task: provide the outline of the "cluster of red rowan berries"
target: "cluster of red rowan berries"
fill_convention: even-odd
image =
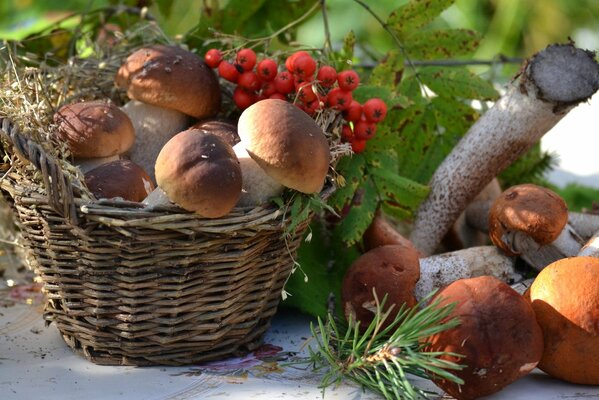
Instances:
[[[319,65],[307,51],[297,51],[286,59],[284,68],[279,71],[279,66],[275,60],[268,58],[258,61],[256,53],[252,49],[246,48],[237,51],[234,60],[225,60],[221,51],[214,48],[207,51],[204,58],[207,65],[217,71],[220,77],[236,85],[233,94],[233,101],[239,109],[243,110],[259,100],[270,98],[275,98],[292,102],[311,116],[327,107],[341,111],[346,122],[342,128],[342,140],[351,143],[354,152],[359,153],[365,150],[366,141],[374,137],[378,123],[385,118],[387,111],[386,103],[378,98],[369,99],[363,105],[353,99],[352,92],[358,87],[360,80],[358,74],[353,70],[338,71],[330,65]]]

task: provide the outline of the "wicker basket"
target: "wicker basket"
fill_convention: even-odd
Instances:
[[[42,278],[47,299],[43,316],[48,323],[54,322],[68,345],[94,363],[112,365],[182,365],[244,353],[257,347],[277,308],[283,287],[293,267],[295,254],[308,222],[301,224],[291,238],[284,240],[284,233],[287,221],[279,208],[235,209],[224,218],[206,219],[179,209],[144,209],[141,204],[115,200],[85,201],[78,194],[77,186],[68,180],[57,162],[38,145],[22,135],[8,119],[1,119],[0,134],[5,152],[11,160],[5,167],[0,189],[15,211],[25,244],[30,250],[34,270]]]

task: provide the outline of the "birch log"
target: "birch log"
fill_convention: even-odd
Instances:
[[[534,56],[524,67],[518,81],[511,84],[505,94],[470,129],[435,172],[430,182],[431,192],[418,209],[410,238],[423,254],[432,254],[444,236],[467,205],[494,177],[529,149],[576,105],[589,99],[599,88],[599,67],[592,52],[579,49],[570,44],[549,46]]]

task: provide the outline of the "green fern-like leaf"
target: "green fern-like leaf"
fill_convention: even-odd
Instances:
[[[419,60],[446,59],[470,54],[478,47],[481,37],[477,32],[465,29],[447,29],[443,30],[439,30],[419,31],[407,37],[405,41],[406,52],[411,58]]]
[[[391,13],[387,20],[387,26],[400,36],[402,36],[407,33],[411,33],[428,24],[438,17],[441,13],[455,2],[455,0],[411,0],[410,2],[398,8]]]

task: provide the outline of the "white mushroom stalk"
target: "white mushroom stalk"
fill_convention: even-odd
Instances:
[[[588,100],[599,87],[599,65],[594,59],[594,53],[575,48],[572,44],[550,46],[535,55],[524,67],[518,81],[511,84],[506,93],[470,129],[435,172],[430,182],[431,191],[428,197],[421,205],[417,213],[410,238],[423,253],[432,254],[455,221],[469,203],[495,176],[528,150],[578,103]]]
[[[586,256],[599,258],[599,230],[597,230],[580,250],[576,256]]]
[[[174,136],[178,133],[184,131],[189,125],[189,117],[181,112],[156,106],[132,99],[121,108],[129,117],[135,129],[135,142],[129,152],[130,159],[143,168],[155,183],[155,161],[163,146]]]
[[[487,275],[493,276],[505,282],[517,281],[520,277],[515,270],[515,258],[506,256],[494,246],[478,246],[456,251],[420,258],[420,278],[416,285],[414,292],[415,297],[419,301],[435,289],[443,287],[457,280]]]

